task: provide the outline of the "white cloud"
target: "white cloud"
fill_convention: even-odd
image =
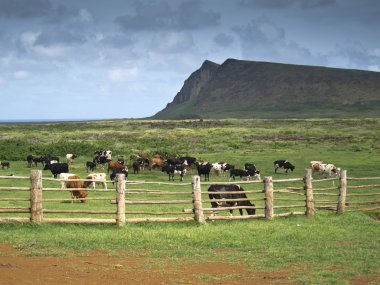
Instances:
[[[137,67],[134,67],[130,68],[115,68],[111,70],[108,71],[108,77],[111,81],[116,82],[127,82],[135,80],[138,78],[139,72]]]
[[[18,70],[20,71],[17,71],[13,73],[13,77],[16,79],[24,79],[30,77],[30,73],[28,71],[22,70]]]
[[[370,65],[369,67],[368,65],[368,70],[373,71],[380,72],[380,66],[378,65]]]

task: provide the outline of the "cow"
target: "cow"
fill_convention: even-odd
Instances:
[[[87,175],[86,179],[92,180],[91,185],[92,183],[92,188],[95,189],[95,184],[102,184],[103,189],[107,190],[106,175],[105,173],[91,173]]]
[[[166,172],[167,173],[169,177],[169,181],[174,181],[174,175],[178,174],[180,177],[180,181],[183,181],[183,178],[186,173],[186,170],[184,165],[180,164],[175,165],[171,164],[167,164],[162,167],[162,172]]]
[[[28,168],[32,167],[33,161],[34,156],[31,154],[29,154],[26,159],[27,161],[27,167],[30,167]]]
[[[144,163],[142,161],[140,162],[136,160],[136,162],[135,160],[132,164],[133,172],[134,174],[138,174],[141,168]]]
[[[195,164],[197,168],[198,174],[200,176],[204,175],[205,181],[208,180],[209,182],[209,175],[212,168],[212,164],[211,164],[207,162],[202,163],[196,162]]]
[[[108,170],[107,168],[108,173],[114,169],[126,169],[128,172],[128,167],[124,165],[119,163],[120,162],[109,161],[108,164]]]
[[[64,189],[68,178],[72,176],[76,176],[76,174],[70,173],[61,173],[59,174],[59,178],[61,185],[61,189]]]
[[[58,156],[46,155],[44,156],[43,157],[43,161],[44,163],[42,164],[46,164],[59,163],[60,161],[60,160]]]
[[[239,169],[231,169],[230,172],[230,176],[229,180],[231,181],[232,178],[234,181],[236,176],[240,177],[240,179],[241,181],[243,177],[247,177],[247,180],[249,180],[250,176],[249,171],[244,169],[245,170]]]
[[[136,162],[140,163],[140,170],[145,170],[145,167],[149,167],[150,163],[149,159],[141,157],[138,157],[136,160]]]
[[[324,175],[325,174],[329,175],[330,177],[334,175],[339,175],[340,173],[340,168],[338,168],[333,164],[329,163],[325,163],[321,161],[310,161],[310,166],[313,172],[319,172],[320,176]]]
[[[128,176],[128,169],[126,168],[122,169],[113,169],[110,175],[110,179],[112,182],[112,184],[114,184],[114,180],[115,180],[117,174],[124,174],[125,176],[125,180],[127,180]]]
[[[99,165],[101,165],[104,170],[104,165],[111,161],[110,159],[109,159],[105,156],[95,156],[93,159],[93,164],[94,162],[96,166]]]
[[[53,164],[45,164],[45,166],[43,170],[51,170],[51,172],[54,178],[57,178],[57,175],[61,173],[69,173],[69,167],[67,163],[55,163]]]
[[[189,166],[194,165],[195,165],[195,163],[197,159],[195,157],[187,156],[182,156],[184,157],[180,157],[177,159],[184,161],[186,160]]]
[[[94,155],[97,156],[103,156],[110,160],[112,160],[112,151],[110,150],[98,150],[94,152]]]
[[[90,172],[88,171],[93,172],[95,167],[96,167],[96,164],[94,162],[88,161],[86,163],[86,171],[88,172]]]
[[[214,174],[219,176],[223,174],[224,170],[223,172],[223,164],[216,162],[218,163],[212,163],[212,167]]]
[[[248,199],[245,193],[240,193],[245,190],[238,185],[234,184],[228,185],[212,184],[208,189],[208,194],[211,201],[211,208],[217,208],[218,206],[225,207],[248,207],[246,208],[239,208],[240,215],[243,215],[243,209],[245,209],[248,215],[255,215],[256,212],[255,205],[248,200],[238,201],[231,201],[231,199]],[[231,217],[233,214],[233,209],[229,209]],[[234,192],[236,193],[229,193]]]
[[[2,161],[1,163],[0,161],[1,168],[4,169],[6,167],[8,170],[10,167],[10,163],[7,161]]]
[[[87,192],[83,190],[72,190],[71,192],[70,190],[71,199],[71,203],[75,202],[74,201],[74,198],[79,199],[81,203],[85,203],[86,202],[85,198],[87,197]],[[85,189],[88,187],[89,183],[86,181],[67,181],[66,184],[66,188],[70,189],[71,188],[77,188],[75,189],[81,188]],[[73,179],[81,179],[79,176],[75,175],[67,177],[69,180]]]
[[[289,168],[292,172],[295,168],[296,167],[289,162],[290,161],[284,160],[277,160],[275,161],[274,162],[275,173],[277,173],[277,169],[279,168],[283,168],[285,171],[285,173],[288,173]]]
[[[74,160],[74,159],[78,157],[76,154],[66,154],[66,159],[68,164],[72,164]]]
[[[42,156],[34,156],[32,160],[36,167],[37,167],[38,163],[41,163],[43,167],[45,162],[44,159],[44,157]]]
[[[162,168],[162,167],[165,163],[165,159],[163,157],[159,155],[155,155],[151,160],[150,167],[151,170]]]
[[[117,158],[117,162],[124,165],[125,164],[125,160],[124,160],[123,156],[118,156]]]

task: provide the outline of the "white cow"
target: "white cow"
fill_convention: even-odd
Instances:
[[[87,175],[86,179],[91,180],[93,180],[92,184],[92,188],[95,189],[95,184],[101,184],[103,185],[103,189],[107,190],[106,175],[106,173],[91,173]]]
[[[59,174],[59,178],[61,185],[61,189],[65,189],[66,188],[65,184],[70,176],[76,176],[76,174],[68,173],[61,173]]]
[[[66,154],[67,163],[70,164],[72,164],[75,158],[77,158],[77,155],[75,154]]]

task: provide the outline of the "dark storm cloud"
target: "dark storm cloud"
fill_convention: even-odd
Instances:
[[[139,1],[134,3],[134,7],[135,11],[134,15],[125,15],[116,18],[115,22],[125,31],[159,30],[163,29],[180,30],[184,30],[195,29],[219,25],[220,15],[210,10],[204,11],[200,1],[188,1],[180,4],[178,9],[173,9],[168,2],[161,1],[157,2],[147,1]]]
[[[281,0],[240,0],[239,4],[246,7],[253,7],[271,9],[284,9],[288,8],[299,7],[303,9],[308,9],[320,7],[331,6],[336,4],[336,0]]]
[[[216,44],[222,47],[227,47],[231,45],[234,41],[234,38],[232,36],[222,32],[216,35],[213,40]]]
[[[30,18],[39,17],[47,15],[52,8],[51,4],[49,0],[0,0],[0,16],[19,18]]]

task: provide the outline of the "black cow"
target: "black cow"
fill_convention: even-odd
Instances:
[[[86,171],[89,172],[89,171],[93,172],[95,167],[96,167],[96,164],[94,162],[88,161],[86,163]]]
[[[277,169],[279,168],[283,168],[285,171],[285,173],[288,173],[289,168],[292,172],[295,168],[295,166],[291,164],[291,163],[286,160],[277,160],[275,161],[274,162],[275,173],[277,173]]]
[[[200,177],[203,174],[205,178],[205,182],[207,179],[209,182],[209,175],[212,168],[212,164],[208,163],[200,163],[196,162],[195,164],[197,168],[198,174]]]
[[[184,161],[186,160],[189,166],[194,165],[196,163],[196,159],[195,157],[185,156],[184,157],[180,157],[177,159]]]
[[[43,160],[43,164],[52,164],[58,162],[59,164],[60,160],[59,157],[50,155],[46,155],[42,157]]]
[[[247,177],[248,180],[250,176],[250,174],[248,170],[235,169],[231,169],[230,172],[230,181],[232,177],[234,181],[235,180],[235,176],[241,177],[239,178],[242,179],[243,177]]]
[[[132,163],[133,172],[134,174],[138,174],[141,168],[144,163],[143,161],[137,161],[137,160]]]
[[[240,192],[245,190],[239,186],[235,184],[229,185],[222,185],[214,184],[209,187],[208,190],[210,200],[220,200],[218,201],[212,201],[211,204],[212,208],[217,208],[218,206],[225,207],[239,207],[237,206],[255,207],[255,205],[248,200],[244,201],[227,201],[233,199],[248,199],[245,193]],[[245,208],[249,216],[250,215],[255,215],[257,209],[253,208]],[[243,215],[243,209],[239,209],[240,215]],[[230,215],[233,216],[233,211],[234,210],[230,209]],[[225,192],[237,192],[231,194],[223,193]],[[221,200],[227,200],[225,201],[219,201]]]
[[[108,163],[108,162],[112,160],[110,159],[105,156],[97,156],[93,158],[93,163],[95,163],[97,165],[102,165],[102,166],[104,169],[104,165]]]
[[[34,156],[30,154],[29,154],[26,159],[27,161],[27,167],[32,167],[33,161]]]
[[[37,157],[33,157],[33,161],[36,167],[37,167],[38,163],[41,163],[43,167],[45,163],[44,158],[44,156],[39,156]]]
[[[166,172],[167,173],[169,177],[169,181],[174,181],[174,175],[178,174],[180,177],[180,181],[183,181],[183,178],[186,173],[186,169],[185,169],[184,165],[180,164],[175,165],[171,164],[167,164],[162,167],[162,172]]]
[[[125,169],[120,169],[114,168],[116,169],[112,169],[112,171],[110,175],[110,179],[112,182],[112,184],[114,184],[114,180],[115,180],[117,174],[124,174],[125,176],[125,180],[127,180],[128,174],[128,170],[124,168]]]
[[[10,163],[7,161],[2,161],[1,163],[0,161],[1,168],[4,169],[6,167],[8,170],[10,167]]]
[[[137,160],[135,161],[140,163],[140,170],[145,170],[145,167],[149,167],[150,163],[149,159],[147,158],[139,157],[136,159]]]
[[[45,164],[45,166],[43,170],[50,170],[55,178],[57,178],[58,174],[65,173],[69,173],[69,167],[67,163],[55,163],[51,164]]]
[[[125,164],[125,160],[124,160],[123,156],[118,156],[117,158],[117,162],[123,165]]]

